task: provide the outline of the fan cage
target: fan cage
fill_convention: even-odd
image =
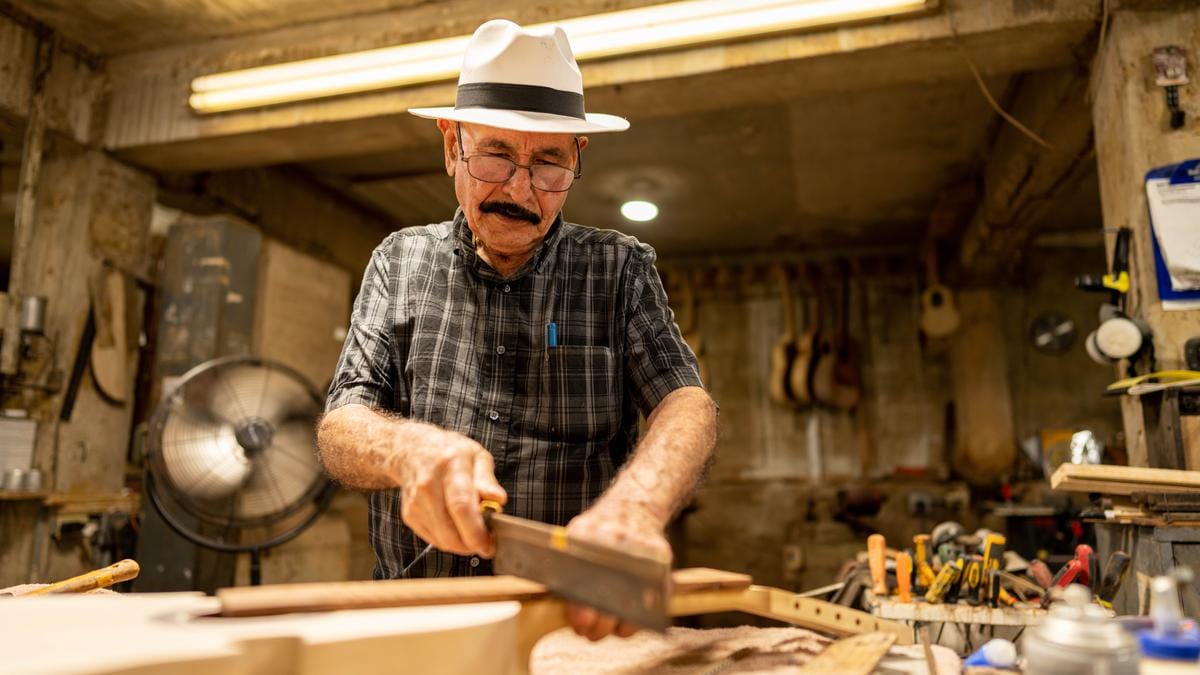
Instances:
[[[295,495],[264,513],[237,515],[254,471],[274,472],[273,462],[283,461],[285,455],[303,465],[278,444],[272,435],[281,422],[302,427],[310,435],[322,410],[323,401],[301,373],[283,364],[251,355],[216,358],[187,371],[163,398],[147,426],[147,494],[168,525],[196,544],[222,551],[247,551],[272,547],[297,536],[324,511],[337,488],[325,475],[316,456],[315,444],[308,446],[311,478],[301,471]],[[188,493],[174,482],[164,453],[163,436],[174,415],[195,414],[199,409],[210,417],[199,421],[202,427],[221,438],[208,438],[208,454],[217,448],[228,456],[223,459],[246,465],[247,476],[239,483],[220,486],[233,491],[206,497]],[[262,429],[253,425],[254,420],[264,421],[264,405],[278,403],[267,398],[268,384],[273,381],[293,395],[293,408],[277,419],[263,447],[250,450],[241,445]],[[229,383],[230,373],[261,375],[262,386],[256,404],[244,406]],[[224,396],[236,399],[237,414],[215,415],[194,402],[215,400],[212,388],[224,386]],[[282,500],[283,494],[276,484],[276,493]]]

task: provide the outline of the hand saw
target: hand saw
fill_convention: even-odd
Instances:
[[[639,555],[614,547],[580,540],[569,536],[565,527],[551,525],[503,514],[499,503],[484,501],[481,506],[485,522],[496,539],[496,552],[493,565],[495,573],[514,575],[542,583],[554,593],[566,599],[586,605],[643,628],[662,631],[669,625],[667,606],[670,595],[670,568],[667,562]]]

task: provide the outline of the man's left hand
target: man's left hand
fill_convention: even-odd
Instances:
[[[580,539],[628,550],[669,563],[672,558],[672,552],[664,534],[666,523],[647,506],[636,502],[602,498],[589,509],[572,520],[567,527],[569,535]],[[622,637],[630,637],[639,627],[600,613],[591,607],[571,603],[568,607],[568,619],[576,633],[594,642],[614,633]]]

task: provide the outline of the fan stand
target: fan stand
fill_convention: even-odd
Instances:
[[[300,535],[304,530],[323,514],[338,489],[334,483],[328,484],[315,500],[315,509],[303,521],[290,529],[266,541],[248,545],[230,544],[205,537],[194,531],[180,521],[176,515],[164,506],[156,487],[153,472],[147,471],[146,476],[146,492],[153,506],[170,528],[193,544],[221,552],[234,554],[250,553],[250,585],[255,586],[261,585],[261,557],[263,552],[288,542]]]
[[[152,471],[148,471],[146,477],[148,495],[154,507],[172,529],[193,544],[226,553],[250,553],[250,586],[261,586],[261,560],[263,552],[292,540],[301,533],[324,512],[336,491],[336,486],[330,482],[317,497],[313,512],[299,524],[279,535],[264,542],[247,545],[228,544],[205,537],[186,526],[168,509],[164,507],[155,485]],[[235,438],[248,457],[260,453],[271,446],[274,438],[274,429],[270,423],[255,416],[238,425],[235,431]]]
[[[314,473],[304,492],[284,499],[269,467],[276,448],[285,456],[289,445],[286,427],[276,425],[300,423],[311,429],[323,406],[323,400],[299,372],[285,365],[254,356],[226,356],[203,363],[186,372],[163,399],[150,420],[147,442],[148,458],[145,480],[146,495],[167,526],[192,544],[222,553],[250,554],[250,585],[262,584],[262,554],[297,537],[326,511],[338,488],[322,474],[318,462],[305,467]],[[226,406],[206,415],[208,434],[231,433],[246,466],[263,467],[282,503],[280,509],[256,512],[244,520],[220,515],[214,517],[209,510],[192,499],[222,499],[237,509],[244,499],[255,500],[254,489],[247,489],[251,476],[243,474],[223,492],[198,495],[180,491],[170,467],[164,460],[162,438],[173,415],[189,416],[185,403],[189,398],[214,405],[219,402]],[[286,413],[274,407],[278,420],[262,408],[272,392],[288,400]],[[243,404],[242,396],[247,389],[258,404]],[[276,385],[273,390],[267,386],[272,380]],[[249,376],[253,385],[245,384]]]

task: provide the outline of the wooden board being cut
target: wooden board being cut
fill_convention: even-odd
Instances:
[[[1097,492],[1112,495],[1130,495],[1135,492],[1191,492],[1200,491],[1200,471],[1190,471],[1106,465],[1085,465],[1063,464],[1056,470],[1051,478],[1051,485],[1054,490],[1081,492]]]
[[[289,584],[221,589],[217,593],[223,616],[257,616],[295,612],[382,607],[399,607],[504,601],[510,600],[529,601],[548,597],[548,591],[542,584],[513,576],[475,577]],[[673,572],[672,581],[674,593],[724,589],[744,589],[751,585],[751,578],[747,575],[704,568],[691,568]]]

